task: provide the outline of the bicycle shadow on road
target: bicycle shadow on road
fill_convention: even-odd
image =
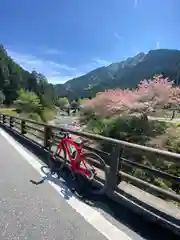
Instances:
[[[83,181],[83,187],[81,186],[80,185],[79,181],[77,182],[71,178],[71,174],[69,173],[68,169],[66,169],[63,171],[54,171],[52,174],[52,171],[50,167],[46,165],[45,165],[41,167],[41,171],[44,176],[39,180],[38,181],[32,180],[30,180],[31,183],[35,185],[39,185],[45,183],[43,182],[47,182],[51,185],[55,185],[59,187],[58,189],[56,188],[61,196],[66,200],[70,199],[73,196],[79,199],[84,199],[84,203],[85,201],[85,195],[87,198],[86,190],[84,189],[87,189],[87,183],[86,185]],[[45,170],[46,168],[47,170],[47,171]]]
[[[32,184],[37,185],[43,184],[44,182],[48,182],[49,184],[58,186],[60,187],[60,191],[58,191],[61,196],[66,200],[70,199],[73,195],[72,191],[70,189],[68,185],[67,187],[66,180],[64,180],[64,176],[61,176],[61,177],[56,173],[52,174],[50,168],[47,166],[42,166],[41,169],[41,171],[44,175],[39,181],[31,180],[30,181]],[[49,171],[45,171],[46,168]]]

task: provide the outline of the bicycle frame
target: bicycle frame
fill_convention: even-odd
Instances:
[[[70,167],[74,172],[82,174],[84,176],[88,177],[90,173],[90,171],[86,166],[84,159],[83,144],[82,142],[80,145],[79,145],[74,142],[71,138],[67,138],[67,137],[63,139],[59,142],[59,143],[57,147],[56,153],[59,154],[60,154],[63,147],[64,145],[67,156],[65,157],[68,157],[70,162]],[[69,150],[68,145],[69,145],[73,146],[76,150],[77,154],[76,153],[75,159],[73,159]],[[83,164],[85,168],[80,167],[79,164],[80,159],[81,159]]]

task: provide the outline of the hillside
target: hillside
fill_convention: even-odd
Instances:
[[[11,105],[15,99],[17,99],[19,92],[19,90],[23,88],[26,91],[30,91],[36,93],[40,99],[43,106],[44,107],[48,106],[46,107],[52,106],[55,96],[54,89],[53,85],[48,83],[46,77],[41,74],[34,71],[31,73],[27,71],[26,71],[12,59],[11,58],[7,53],[3,46],[4,45],[0,45],[0,91],[4,94],[5,98],[4,104],[9,105]]]
[[[110,66],[98,68],[80,77],[70,80],[63,84],[59,84],[55,85],[56,95],[61,96],[67,96],[71,99],[82,97],[86,97],[93,96],[99,91],[103,91],[108,88],[118,88],[116,87],[125,88],[130,88],[134,87],[138,84],[140,80],[151,77],[156,74],[162,74],[176,80],[178,75],[178,69],[180,58],[180,50],[158,49],[160,50],[152,50],[147,53],[140,53],[133,57],[127,59],[118,63],[112,63]]]

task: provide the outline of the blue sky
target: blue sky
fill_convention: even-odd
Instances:
[[[180,0],[32,0],[28,1],[16,0],[0,0],[0,41],[8,51],[9,55],[26,69],[30,70],[34,69],[44,74],[51,83],[62,83],[74,77],[79,76],[95,68],[125,59],[142,51],[146,52],[151,49],[162,48],[167,48],[180,49],[180,13],[179,15],[180,4]]]

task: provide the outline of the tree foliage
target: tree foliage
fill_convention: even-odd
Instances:
[[[5,99],[5,97],[2,91],[0,91],[0,105],[3,104],[3,103]]]
[[[23,89],[21,89],[19,93],[19,97],[15,100],[14,104],[19,111],[22,112],[31,113],[29,112],[36,113],[40,113],[42,109],[42,106],[39,97],[33,92],[27,92]]]
[[[34,71],[30,73],[17,64],[8,56],[6,51],[2,45],[0,45],[0,91],[2,91],[5,97],[4,104],[9,105],[11,105],[18,97],[21,88],[28,92],[33,92],[39,97],[41,104],[45,107],[52,107],[55,101],[55,96],[54,87],[53,85],[48,83],[47,79],[41,74]]]
[[[150,79],[141,81],[137,88],[131,90],[127,89],[123,90],[122,89],[108,90],[104,92],[97,94],[95,98],[85,102],[85,106],[88,108],[92,108],[97,113],[101,115],[108,116],[118,115],[122,113],[140,113],[146,115],[151,112],[159,108],[162,108],[170,104],[175,105],[179,104],[180,98],[179,99],[180,93],[179,87],[173,88],[173,81],[165,77],[164,79],[162,75],[158,75]]]
[[[68,108],[69,106],[69,102],[67,98],[65,97],[61,98],[59,98],[56,100],[56,104],[59,108],[63,110]]]

